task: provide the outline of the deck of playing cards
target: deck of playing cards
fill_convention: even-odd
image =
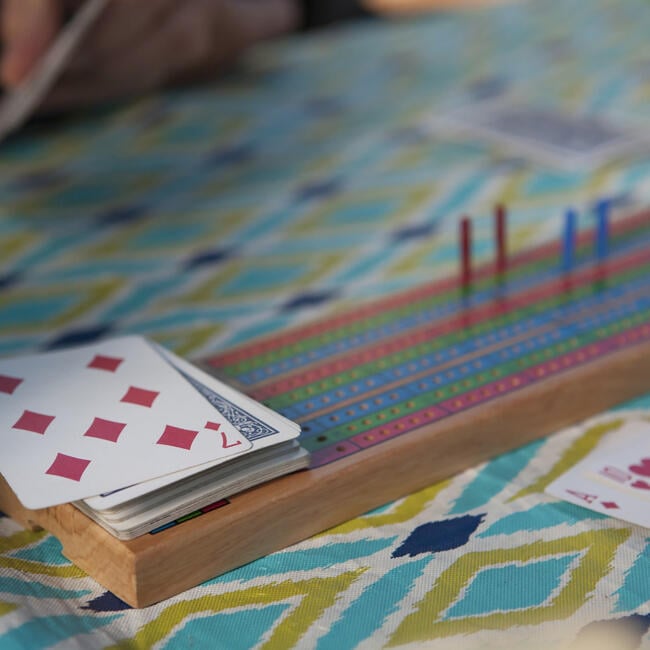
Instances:
[[[580,426],[582,432],[596,431],[603,426],[609,431],[596,447],[566,472],[553,481],[546,489],[547,493],[569,502],[612,517],[645,527],[650,528],[650,412],[639,411],[609,414],[587,422]]]
[[[0,360],[0,472],[25,508],[38,509],[69,502],[73,504],[121,540],[141,535],[209,504],[276,477],[308,466],[308,454],[298,445],[299,426],[154,343],[137,336],[127,336],[95,344],[46,353]]]

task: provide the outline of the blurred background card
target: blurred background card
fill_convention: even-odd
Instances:
[[[648,146],[639,130],[616,122],[603,116],[573,113],[550,107],[541,107],[516,98],[509,97],[495,101],[481,102],[455,110],[445,115],[434,116],[426,120],[427,126],[440,135],[464,136],[483,139],[528,157],[543,164],[569,171],[587,171],[598,167],[617,157]]]

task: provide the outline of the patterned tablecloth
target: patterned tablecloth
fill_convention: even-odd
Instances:
[[[638,153],[589,173],[553,171],[494,145],[430,135],[422,125],[428,116],[509,91],[539,102],[643,123],[650,115],[650,4],[641,0],[536,0],[480,11],[393,22],[373,21],[269,45],[255,51],[235,74],[213,86],[168,93],[60,124],[35,126],[0,147],[0,355],[46,349],[122,333],[145,333],[185,356],[198,357],[365,299],[409,287],[457,269],[457,219],[463,212],[476,216],[475,254],[482,259],[492,254],[490,210],[501,200],[511,207],[510,245],[517,249],[558,235],[562,210],[571,203],[583,211],[602,195],[644,203],[650,194],[650,157]],[[649,642],[650,550],[647,531],[552,500],[542,489],[567,463],[585,453],[603,432],[589,427],[537,442],[144,610],[132,610],[62,557],[58,540],[44,533],[26,532],[8,518],[0,518],[0,648],[319,648],[410,648],[548,647],[605,635],[625,622],[629,648]]]

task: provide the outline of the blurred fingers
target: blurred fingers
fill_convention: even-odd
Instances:
[[[44,109],[57,112],[125,98],[157,89],[168,84],[206,78],[219,72],[254,42],[291,30],[297,20],[295,0],[150,0],[138,4],[131,0],[113,0],[105,13],[79,49],[44,105]]]
[[[26,78],[53,41],[62,25],[63,11],[60,0],[4,0],[1,6],[1,22],[3,50],[0,62],[0,78],[6,87],[14,87]]]

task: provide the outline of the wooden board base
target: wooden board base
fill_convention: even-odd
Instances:
[[[392,500],[422,488],[487,459],[631,398],[650,388],[650,341],[582,365],[567,375],[559,375],[473,409],[396,438],[329,465],[288,476],[233,497],[229,505],[164,532],[123,542],[114,538],[69,504],[32,512],[22,508],[4,481],[0,485],[0,509],[24,524],[41,526],[60,539],[65,556],[134,608],[148,606],[248,562],[288,546]]]

